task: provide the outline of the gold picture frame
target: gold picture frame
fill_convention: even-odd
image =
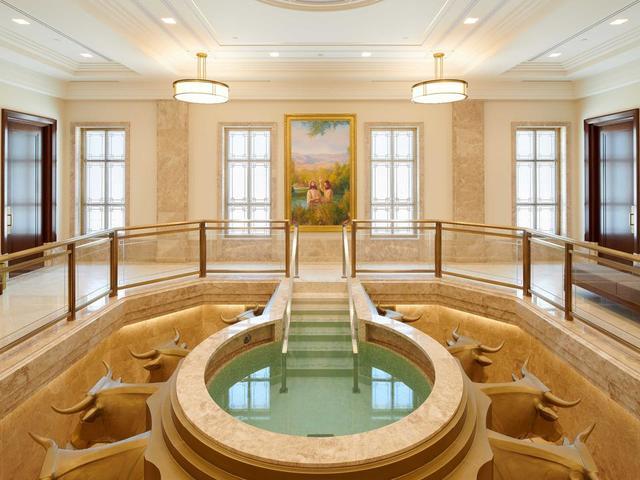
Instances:
[[[319,232],[340,231],[343,221],[355,218],[357,198],[356,185],[356,114],[286,114],[285,119],[285,210],[286,218],[298,223],[301,231],[314,231]],[[348,172],[348,181],[343,177]]]

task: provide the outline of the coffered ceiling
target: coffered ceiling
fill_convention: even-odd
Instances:
[[[634,71],[640,60],[640,0],[196,0],[0,0],[0,61],[3,65],[2,81],[12,76],[5,69],[13,67],[23,80],[31,71],[56,81],[70,97],[98,96],[126,88],[130,97],[167,94],[172,79],[194,75],[196,51],[209,52],[208,77],[227,82],[238,92],[260,91],[293,95],[297,88],[302,99],[305,82],[330,92],[330,85],[350,85],[364,93],[386,88],[389,98],[405,93],[410,83],[430,78],[433,72],[432,52],[445,51],[445,74],[470,80],[472,95],[479,95],[489,85],[535,85],[534,90],[546,85],[550,96],[571,96],[572,85],[622,68]]]

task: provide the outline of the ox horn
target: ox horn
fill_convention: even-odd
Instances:
[[[56,445],[55,441],[51,439],[46,437],[40,436],[31,432],[28,432],[30,436],[33,440],[44,448],[47,449]]]
[[[576,440],[581,441],[579,442],[585,443],[594,429],[595,427],[595,423],[593,423],[593,424],[583,431],[578,434],[576,438]]]
[[[220,318],[223,322],[228,324],[232,324],[237,322],[237,316],[230,318],[226,318],[221,314],[220,313]]]
[[[129,348],[129,353],[135,358],[141,360],[145,360],[151,358],[152,358],[158,354],[158,350],[157,349],[153,349],[144,353],[140,354],[135,353],[131,350]]]
[[[109,378],[112,378],[112,370],[108,363],[106,361],[102,360],[102,362],[104,366],[106,371],[105,376]]]
[[[545,391],[543,395],[545,400],[549,403],[559,407],[565,408],[572,407],[578,404],[582,399],[578,399],[574,401],[567,401],[560,398],[555,395],[549,391]]]
[[[551,421],[555,421],[559,419],[558,415],[552,408],[545,406],[541,403],[537,403],[539,404],[536,404],[536,408],[539,412],[546,420]]]
[[[58,408],[52,405],[51,408],[56,412],[62,414],[71,414],[80,412],[84,410],[93,403],[94,399],[94,395],[87,395],[84,399],[77,404],[71,407],[67,408]]]
[[[474,352],[473,356],[476,362],[483,366],[488,366],[492,365],[493,361],[491,359],[484,355],[479,355]]]
[[[501,344],[496,347],[491,347],[481,344],[479,345],[479,349],[484,353],[495,353],[501,350],[504,345],[504,340]]]
[[[459,324],[458,324],[451,334],[452,336],[456,341],[459,340],[460,336],[458,332],[459,326]]]
[[[420,313],[419,315],[411,317],[409,316],[403,315],[402,320],[404,322],[413,322],[417,321],[421,319],[423,315],[423,313]]]
[[[174,343],[177,345],[179,343],[181,336],[181,335],[177,328],[174,327],[175,335],[174,339]]]

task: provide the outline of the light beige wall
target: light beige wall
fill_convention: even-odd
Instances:
[[[428,217],[451,218],[452,199],[451,162],[451,105],[422,106],[413,104],[408,101],[382,101],[378,102],[338,101],[334,102],[302,101],[232,101],[224,105],[210,106],[190,105],[189,142],[190,146],[189,195],[189,214],[190,218],[217,217],[220,198],[213,186],[219,172],[218,157],[218,131],[217,126],[219,122],[277,122],[276,155],[274,166],[276,170],[277,190],[273,194],[275,205],[275,216],[283,218],[284,211],[284,114],[305,113],[354,113],[357,117],[357,194],[358,214],[362,216],[365,199],[364,190],[363,166],[367,155],[364,138],[364,124],[372,122],[424,122],[424,137],[419,140],[424,141],[426,186],[421,215]]]
[[[66,123],[64,127],[66,135],[67,166],[71,160],[72,153],[71,148],[70,131],[72,123],[93,122],[130,122],[130,159],[130,206],[130,224],[138,225],[156,223],[156,101],[67,101],[66,106]],[[72,188],[67,174],[64,178],[63,198],[68,199],[72,197]],[[62,225],[68,228],[68,220]],[[69,209],[64,210],[66,216]],[[69,172],[68,168],[62,172]]]
[[[64,180],[61,172],[68,171],[66,148],[67,139],[65,127],[65,104],[63,100],[6,84],[0,82],[0,108],[12,110],[55,119],[57,120],[57,164],[58,172],[56,189],[61,192],[64,187]],[[66,234],[67,212],[66,196],[59,194],[56,223],[58,238],[62,238]],[[0,135],[0,148],[2,148],[2,135]]]
[[[571,122],[571,132],[575,131],[575,102],[571,101],[488,101],[485,105],[484,121],[485,121],[485,220],[488,224],[508,225],[513,224],[512,211],[513,197],[512,188],[512,151],[511,126],[512,122]],[[580,183],[575,166],[578,161],[572,146],[569,156],[571,164],[569,168],[572,173],[569,178],[572,205],[581,205],[576,185]],[[569,233],[575,232],[576,227],[570,219],[569,224]],[[580,208],[572,208],[575,213],[579,212]]]

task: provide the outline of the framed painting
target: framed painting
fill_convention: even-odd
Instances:
[[[314,231],[337,231],[343,222],[354,217],[356,199],[355,182],[356,157],[355,114],[302,114],[285,116],[285,159],[286,167],[285,192],[286,217],[298,223],[301,230]]]

